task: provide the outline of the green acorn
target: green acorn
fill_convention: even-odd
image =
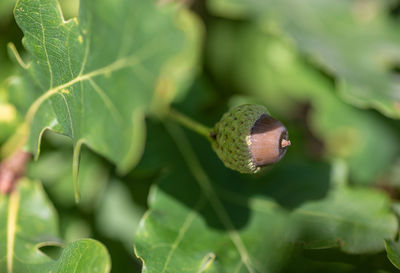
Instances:
[[[265,107],[259,105],[245,104],[234,108],[227,112],[215,126],[211,135],[213,140],[212,143],[213,148],[226,167],[233,169],[242,173],[255,173],[261,170],[263,166],[269,165],[279,161],[285,155],[287,148],[291,144],[289,139],[287,130],[281,122],[269,116]]]

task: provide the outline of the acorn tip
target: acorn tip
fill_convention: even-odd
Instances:
[[[282,139],[281,143],[281,147],[283,148],[287,147],[291,145],[291,141],[290,140]]]

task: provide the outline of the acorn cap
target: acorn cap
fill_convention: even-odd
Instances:
[[[267,111],[263,106],[246,104],[234,108],[225,114],[215,126],[213,136],[214,140],[212,146],[216,153],[227,167],[242,173],[256,173],[264,166],[272,164],[278,161],[285,155],[287,148],[290,144],[287,130],[281,122],[268,115]]]

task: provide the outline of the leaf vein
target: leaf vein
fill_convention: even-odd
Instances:
[[[102,88],[98,85],[95,83],[93,79],[89,79],[88,81],[98,95],[105,104],[107,109],[108,109],[115,120],[116,121],[120,121],[122,120],[122,116],[119,112],[117,108],[106,94]]]
[[[75,135],[74,132],[72,118],[72,117],[71,113],[70,108],[66,99],[65,95],[61,93],[57,93],[62,97],[64,101],[66,106],[69,119],[70,122],[71,136],[73,140]]]
[[[9,199],[9,203],[7,221],[7,267],[8,273],[12,273],[13,271],[13,265],[14,249],[15,237],[17,230],[16,230],[18,210],[19,206],[20,196],[18,191],[14,191],[11,195]]]
[[[70,48],[71,47],[67,46],[67,50],[68,62],[69,69],[71,76],[72,79],[74,77],[72,67],[71,61]],[[67,45],[69,45],[70,37],[70,33],[69,31],[67,38]]]
[[[149,53],[141,55],[135,56],[135,54],[119,59],[108,65],[98,69],[92,71],[86,74],[80,75],[73,79],[67,82],[56,87],[52,88],[48,90],[44,93],[32,104],[27,113],[26,117],[26,121],[29,127],[31,123],[35,114],[43,102],[59,91],[72,85],[76,83],[88,80],[97,76],[102,75],[116,71],[130,66],[132,67],[139,64],[144,59],[149,55],[155,52],[149,52]]]
[[[169,264],[176,249],[179,245],[190,226],[193,222],[197,214],[196,212],[205,204],[204,199],[203,197],[199,199],[199,200],[195,206],[190,212],[187,216],[182,226],[179,231],[178,235],[171,248],[169,252],[165,262],[162,270],[161,273],[164,273],[168,267]]]
[[[50,77],[50,88],[54,87],[53,86],[53,73],[49,57],[46,44],[45,31],[43,24],[44,24],[43,22],[42,9],[41,0],[39,0],[39,11],[40,19],[41,23],[40,23],[42,34],[42,42],[43,46],[47,61]]]

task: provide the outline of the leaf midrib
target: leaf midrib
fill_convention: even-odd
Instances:
[[[36,112],[44,101],[59,91],[77,83],[82,81],[89,80],[97,76],[106,74],[118,70],[122,69],[129,66],[133,66],[140,63],[142,61],[134,55],[133,55],[117,60],[116,61],[108,65],[93,71],[86,74],[80,75],[70,81],[58,86],[48,90],[39,97],[32,105],[29,109],[26,118],[28,125],[30,125]]]
[[[9,201],[7,221],[7,254],[6,252],[7,260],[7,269],[8,273],[12,273],[13,271],[13,265],[14,249],[15,239],[17,220],[18,211],[19,207],[20,195],[18,191],[14,191],[10,196]]]

